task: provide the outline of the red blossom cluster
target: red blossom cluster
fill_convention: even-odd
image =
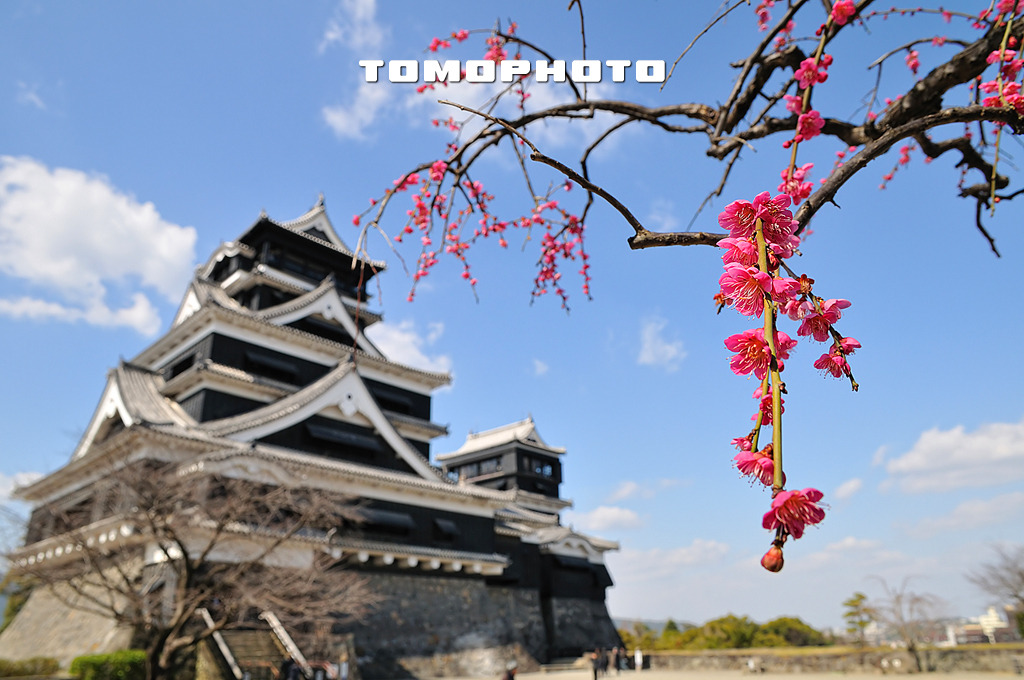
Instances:
[[[782,564],[782,546],[788,537],[799,538],[807,525],[821,522],[825,512],[819,504],[823,494],[815,489],[784,491],[785,477],[781,468],[781,418],[784,411],[782,372],[797,341],[776,327],[782,314],[801,322],[796,335],[821,341],[834,340],[831,348],[814,365],[838,377],[846,375],[857,389],[845,357],[861,346],[855,339],[841,337],[833,328],[850,302],[838,299],[823,300],[812,293],[813,280],[804,275],[798,278],[781,275],[785,259],[791,257],[799,244],[788,195],[763,192],[750,201],[738,200],[729,204],[718,216],[719,225],[730,234],[719,242],[725,271],[719,279],[720,291],[715,297],[720,306],[731,305],[742,315],[764,319],[764,325],[726,337],[724,344],[731,353],[730,368],[737,375],[753,374],[761,383],[753,395],[758,405],[753,418],[755,425],[749,435],[732,440],[740,451],[733,459],[738,471],[773,489],[772,507],[763,517],[763,527],[777,531],[772,549],[765,558],[769,570],[778,572]],[[772,425],[772,442],[760,450],[757,446],[761,427]]]

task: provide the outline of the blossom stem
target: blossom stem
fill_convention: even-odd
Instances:
[[[758,451],[758,441],[764,418],[764,412],[759,408],[755,421],[755,425],[752,432],[751,439],[751,446],[753,451]],[[769,388],[769,376],[766,374],[761,384],[761,395],[766,394]]]
[[[1013,13],[1003,15],[1008,17],[999,52],[999,70],[997,74],[997,80],[1001,103],[1004,107],[1008,106],[1003,89],[1003,60],[1013,22]],[[994,157],[992,165],[992,173],[990,181],[990,214],[994,216],[996,208],[996,190],[997,168],[999,160],[1001,136],[1003,126],[1001,125],[997,128],[996,135]]]
[[[764,298],[764,336],[771,354],[769,367],[772,398],[772,435],[774,472],[773,485],[773,494],[783,489],[782,451],[782,421],[781,382],[779,370],[778,355],[775,340],[775,306],[769,294]],[[759,217],[755,222],[755,230],[758,252],[758,262],[760,270],[769,274],[767,248],[763,228],[763,222]]]
[[[814,65],[816,69],[819,64],[824,50],[825,42],[833,20],[831,16],[829,16],[824,26],[814,57]],[[792,145],[790,161],[786,177],[787,182],[792,179],[797,160],[797,150],[800,143],[799,140]],[[811,93],[813,85],[804,89],[802,97],[801,109],[800,114],[806,113],[809,109]]]

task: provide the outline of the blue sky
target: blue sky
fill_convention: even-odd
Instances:
[[[530,305],[536,250],[512,238],[509,251],[480,247],[473,254],[479,302],[459,275],[459,267],[443,261],[409,305],[405,300],[411,282],[383,239],[370,243],[373,255],[389,262],[375,306],[386,314],[377,338],[393,358],[453,371],[453,386],[435,395],[434,420],[450,425],[451,436],[434,442],[435,454],[456,450],[467,433],[533,416],[549,444],[567,447],[563,494],[576,500],[565,519],[577,528],[622,542],[608,560],[616,586],[608,592],[612,615],[699,621],[732,612],[761,620],[794,614],[818,626],[839,625],[842,601],[856,590],[879,594],[874,575],[946,598],[946,614],[976,615],[990,602],[963,578],[996,541],[1021,542],[1024,509],[1024,424],[1017,360],[1023,318],[1017,303],[1024,239],[1021,205],[1004,203],[988,222],[1004,256],[997,260],[974,229],[972,206],[954,197],[959,173],[945,158],[926,166],[917,157],[881,192],[880,179],[896,162],[896,154],[874,163],[825,207],[794,266],[817,280],[816,293],[853,301],[839,328],[864,345],[852,359],[861,392],[821,375],[810,365],[823,350],[802,340],[787,366],[786,466],[792,488],[819,487],[831,509],[821,525],[786,547],[787,567],[777,576],[757,564],[771,539],[760,523],[768,492],[749,486],[732,467],[729,441],[749,430],[753,381],[732,375],[722,339],[748,326],[730,309],[716,317],[711,295],[715,293],[722,263],[710,248],[629,251],[629,226],[599,204],[588,221],[594,300],[570,279],[568,316],[552,298]],[[441,156],[447,139],[430,121],[445,109],[409,86],[363,83],[357,59],[423,59],[428,42],[460,28],[487,28],[509,11],[504,3],[452,2],[450,10],[406,1],[181,4],[7,2],[0,7],[0,491],[65,464],[99,399],[107,369],[136,354],[166,328],[194,267],[221,241],[235,238],[264,211],[277,220],[294,219],[324,194],[329,214],[344,239],[356,239],[350,218],[412,165]],[[652,229],[685,229],[722,169],[705,158],[703,142],[630,127],[590,164],[595,182],[613,191]],[[671,62],[710,17],[717,3],[587,4],[588,55],[599,59],[665,59]],[[730,17],[688,55],[663,92],[653,85],[603,82],[591,90],[603,98],[721,102],[728,95],[729,62],[756,36],[752,9]],[[852,115],[874,79],[863,67],[876,56],[908,40],[963,29],[894,19],[850,36],[836,45],[832,79],[814,96],[824,115]],[[723,198],[697,218],[694,229],[714,229],[716,214],[728,201],[775,189],[788,154],[770,139],[746,154]],[[534,3],[512,17],[523,35],[570,59],[579,58],[578,17]],[[529,210],[511,157],[496,155],[480,168],[500,213]],[[574,160],[601,121],[539,129],[532,135],[545,153]],[[827,169],[838,146],[825,141],[800,156]],[[910,87],[912,76],[898,67],[885,74],[892,93]],[[483,53],[481,36],[452,56],[470,59]],[[450,88],[470,104],[487,88]],[[557,90],[536,90],[534,102],[555,101]],[[852,57],[853,35],[870,59]],[[1020,143],[1005,142],[1005,153],[1020,156]],[[936,55],[922,49],[926,70]]]

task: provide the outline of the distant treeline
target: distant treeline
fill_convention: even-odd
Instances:
[[[701,627],[690,624],[678,624],[669,618],[660,635],[643,623],[634,623],[630,629],[620,629],[619,632],[627,648],[632,649],[638,646],[648,650],[687,650],[732,649],[795,646],[821,646],[833,644],[832,638],[811,627],[796,617],[781,617],[760,625],[746,617],[728,616],[705,622]]]

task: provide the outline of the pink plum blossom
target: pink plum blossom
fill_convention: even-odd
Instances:
[[[759,397],[760,387],[755,393],[755,397],[760,399],[759,404],[759,413],[762,417],[761,421],[763,425],[770,425],[773,421],[773,398],[772,393]],[[785,412],[784,399],[780,399],[781,414]],[[759,414],[754,414],[750,420],[756,420]]]
[[[805,316],[802,323],[797,332],[799,336],[811,335],[816,341],[823,342],[829,338],[829,328],[841,318],[841,310],[849,307],[851,303],[847,300],[837,299],[830,299],[821,304],[821,312],[815,309]]]
[[[722,256],[724,264],[737,263],[747,266],[755,266],[758,262],[757,246],[748,238],[738,238],[728,237],[718,241],[718,247],[723,248],[725,251]]]
[[[787,304],[795,295],[799,294],[801,286],[799,281],[786,277],[777,277],[772,280],[771,285],[770,294],[774,302],[782,305]]]
[[[906,56],[905,59],[906,64],[913,74],[916,76],[920,67],[919,54],[917,50],[910,50]]]
[[[819,135],[825,123],[820,114],[817,110],[813,109],[805,113],[799,114],[797,126],[797,133],[796,141],[805,141],[813,138]]]
[[[841,349],[846,356],[854,353],[856,349],[861,349],[861,344],[856,339],[849,337],[845,337],[840,340]]]
[[[807,198],[813,189],[813,183],[809,181],[805,181],[806,176],[813,167],[814,163],[807,163],[799,168],[794,168],[791,174],[788,167],[784,169],[779,173],[783,181],[778,187],[778,191],[784,193],[790,197],[794,205]]]
[[[725,264],[725,272],[719,279],[722,293],[733,301],[736,310],[744,315],[760,317],[763,312],[765,293],[772,291],[772,279],[770,275],[760,271],[754,267],[746,267],[738,263]]]
[[[765,339],[763,328],[755,328],[731,336],[725,339],[726,348],[736,353],[730,360],[730,368],[736,375],[745,375],[753,372],[758,379],[763,379],[769,370],[771,358],[771,352]],[[789,352],[798,343],[783,332],[775,331],[775,342],[778,355],[778,367],[781,372],[784,368],[783,361],[789,357]]]
[[[783,491],[777,494],[772,501],[771,508],[763,517],[763,528],[773,530],[780,526],[795,539],[802,537],[806,525],[811,525],[819,523],[824,519],[825,511],[817,504],[823,497],[822,492],[812,487],[797,491]]]
[[[823,370],[829,373],[834,377],[839,378],[850,373],[850,369],[848,363],[842,354],[834,351],[822,355],[813,363],[816,369]]]
[[[796,78],[801,89],[806,89],[816,84],[827,81],[828,75],[826,70],[832,60],[830,56],[824,55],[820,63],[816,65],[813,58],[807,58],[802,61],[799,69],[795,70],[794,77]]]
[[[754,223],[757,216],[751,203],[743,200],[738,200],[728,204],[718,217],[719,226],[730,231],[730,237],[738,238],[749,237],[754,233]]]
[[[779,194],[774,197],[770,196],[769,192],[765,191],[759,194],[754,198],[753,205],[756,217],[762,219],[762,227],[765,240],[770,244],[781,246],[791,254],[792,245],[793,233],[797,224],[792,217],[792,213],[788,208],[791,203],[791,198],[785,194]]]
[[[855,3],[851,0],[836,0],[832,8],[831,17],[836,24],[840,26],[844,25],[855,15],[856,11]]]
[[[814,308],[812,303],[806,300],[799,301],[794,299],[786,303],[783,307],[781,311],[788,316],[791,320],[798,321],[803,320]]]
[[[436,182],[440,182],[443,178],[448,167],[446,162],[442,160],[436,160],[431,166],[429,175],[432,181]]]
[[[771,456],[771,445],[763,451],[756,452],[746,451],[740,451],[733,459],[737,468],[741,474],[755,478],[766,486],[772,486],[774,478],[774,462]]]
[[[1000,0],[997,4],[997,11],[1001,14],[1009,13],[1014,15],[1024,11],[1024,0]]]
[[[749,435],[741,438],[734,438],[731,443],[734,447],[741,451],[750,451],[752,448],[752,443]]]

